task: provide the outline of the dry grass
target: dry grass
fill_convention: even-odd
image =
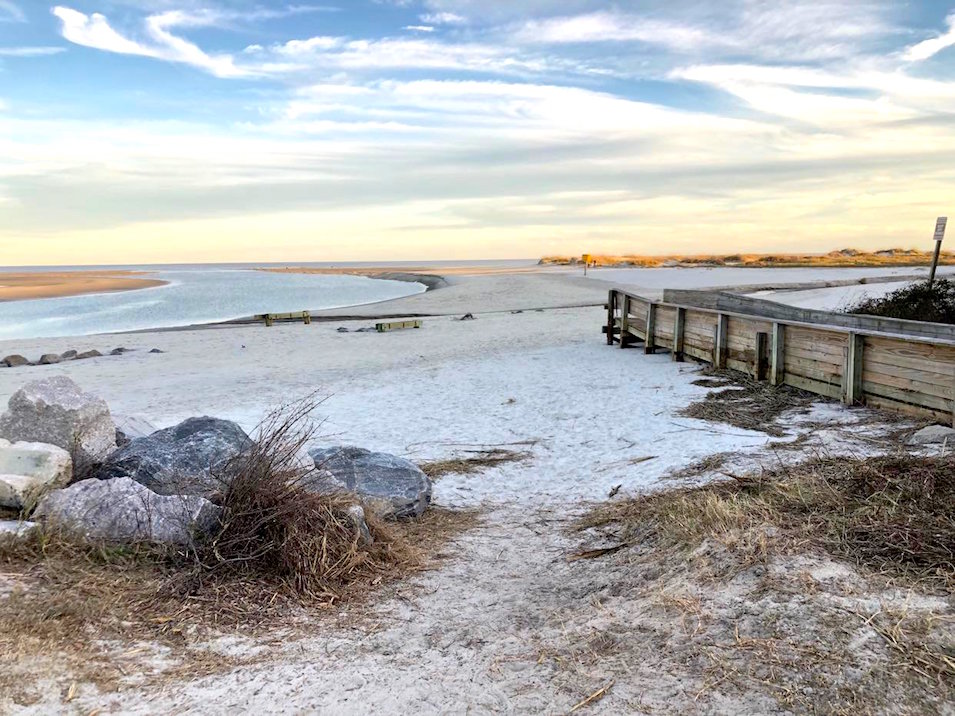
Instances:
[[[624,502],[606,503],[588,514],[577,526],[582,529],[613,526],[617,537],[623,544],[651,543],[692,548],[711,538],[731,547],[748,561],[763,560],[770,550],[787,552],[819,549],[850,562],[869,573],[877,573],[908,586],[934,587],[949,593],[955,590],[955,456],[926,457],[901,454],[870,458],[815,458],[796,466],[739,477],[719,483],[646,495]]]
[[[842,249],[822,255],[788,254],[677,255],[659,256],[633,255],[600,255],[591,257],[596,266],[613,267],[635,267],[688,266],[779,267],[857,267],[926,266],[932,261],[932,252],[909,249],[892,249],[876,252],[868,252],[851,249]],[[579,262],[579,257],[549,256],[541,259],[540,263],[546,265],[567,265]],[[940,265],[955,264],[955,252],[943,252],[940,258]]]
[[[454,457],[441,460],[431,461],[419,464],[420,469],[432,480],[436,480],[448,474],[470,474],[482,471],[486,469],[509,463],[525,461],[530,457],[530,453],[525,451],[517,451],[494,447],[489,449],[463,451],[463,456]]]
[[[923,457],[902,454],[868,459],[814,459],[792,468],[743,477],[701,487],[679,489],[601,505],[579,520],[576,529],[598,537],[606,554],[616,553],[607,569],[620,582],[613,593],[641,589],[665,611],[632,616],[627,622],[636,635],[653,634],[653,641],[639,645],[639,650],[661,655],[661,669],[701,682],[692,700],[704,711],[726,700],[772,698],[784,712],[856,714],[949,714],[955,689],[955,625],[950,604],[955,586],[955,457]],[[823,570],[819,577],[810,572],[816,565]]]
[[[766,382],[757,381],[739,372],[727,370],[708,370],[706,374],[713,377],[701,379],[729,386],[722,390],[709,393],[701,400],[691,404],[680,412],[683,416],[718,423],[726,423],[739,428],[763,432],[775,437],[786,436],[786,432],[775,420],[785,412],[795,410],[807,410],[812,404],[826,400],[820,396],[785,385],[773,386]]]
[[[306,401],[274,415],[262,428],[253,448],[229,465],[220,528],[187,548],[171,548],[145,544],[119,546],[85,542],[67,534],[38,530],[25,540],[0,540],[0,697],[18,688],[21,704],[32,699],[30,684],[43,674],[69,674],[107,690],[116,688],[125,674],[117,649],[141,642],[170,649],[179,666],[155,675],[232,668],[236,662],[195,646],[223,629],[250,635],[288,625],[311,615],[330,613],[329,607],[345,600],[359,601],[377,592],[379,587],[433,566],[447,543],[457,534],[476,525],[478,514],[433,508],[420,519],[386,524],[365,511],[373,542],[367,543],[348,509],[356,502],[344,496],[312,494],[303,487],[309,472],[298,466],[294,458],[311,431],[302,426],[314,405]]]

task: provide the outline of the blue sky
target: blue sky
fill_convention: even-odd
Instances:
[[[0,0],[0,264],[530,257],[551,253],[825,250],[847,246],[929,245],[935,216],[951,211],[955,182],[955,2],[692,0],[611,3],[580,0],[359,0],[327,3],[230,0]]]

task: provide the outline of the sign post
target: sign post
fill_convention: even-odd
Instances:
[[[947,223],[947,217],[938,217],[935,229],[934,238],[936,243],[934,253],[929,280],[929,287],[933,285],[940,256],[941,247],[944,236]]]
[[[591,254],[582,254],[582,261],[584,265],[584,274],[586,277],[588,267],[592,259]]]

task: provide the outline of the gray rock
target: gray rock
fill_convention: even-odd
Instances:
[[[947,442],[950,446],[955,446],[955,429],[939,425],[930,425],[914,433],[909,440],[909,443],[914,445],[941,444]]]
[[[372,452],[358,447],[344,446],[311,450],[310,455],[320,473],[328,472],[337,481],[343,483],[347,489],[363,498],[380,516],[394,518],[421,516],[430,502],[432,490],[431,481],[418,467],[409,461],[390,454]],[[320,482],[306,482],[308,489],[327,492]],[[328,478],[321,478],[328,484]]]
[[[154,348],[149,351],[150,354],[161,354],[166,352],[162,350],[157,348]]]
[[[21,539],[29,536],[37,527],[38,523],[32,521],[10,520],[0,520],[0,539],[7,537],[15,539]]]
[[[103,354],[97,350],[94,349],[77,354],[75,358],[77,360],[88,359],[90,358],[101,357]]]
[[[48,353],[50,354],[43,354],[40,358],[37,363],[39,365],[49,365],[56,364],[61,362],[61,357],[57,354]]]
[[[170,544],[189,544],[197,533],[210,531],[215,528],[221,509],[202,497],[177,495],[169,496],[158,495],[139,483],[129,478],[116,478],[107,480],[87,479],[51,493],[42,499],[34,513],[34,518],[54,528],[72,531],[92,540],[118,543],[147,542]]]
[[[0,363],[1,364],[7,367],[18,367],[30,365],[30,361],[24,356],[17,354],[13,354],[5,357]]]
[[[31,508],[44,493],[50,490],[67,484],[72,477],[73,473],[71,457],[66,450],[49,444],[24,442],[13,443],[0,439],[0,506],[21,510]]]
[[[113,415],[113,419],[116,431],[116,440],[117,446],[121,448],[130,443],[133,439],[145,437],[157,431],[156,427],[143,417],[134,415]]]
[[[110,351],[110,355],[116,356],[118,355],[122,355],[127,352],[129,352],[134,349],[130,349],[123,347],[118,347]]]
[[[66,351],[59,356],[62,361],[72,360],[76,358],[79,353],[75,350],[70,349]]]
[[[222,491],[227,476],[222,474],[228,463],[251,445],[250,439],[237,423],[209,417],[189,418],[178,425],[135,439],[108,457],[97,473],[97,477],[104,479],[127,476],[161,495],[179,494],[211,496]]]
[[[11,396],[7,410],[0,418],[0,437],[12,441],[23,441],[47,443],[67,450],[77,463],[86,464],[98,462],[115,449],[115,430],[106,401],[84,392],[70,379],[64,376],[56,376],[30,382]]]

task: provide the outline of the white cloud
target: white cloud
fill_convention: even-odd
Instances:
[[[32,47],[28,46],[26,47],[0,47],[0,57],[31,57],[48,56],[58,54],[65,52],[65,48],[53,46],[40,46]]]
[[[26,22],[26,17],[22,10],[11,0],[0,0],[0,23],[5,22]]]
[[[932,57],[943,50],[954,45],[955,45],[955,12],[946,18],[946,22],[949,28],[947,32],[936,37],[922,41],[908,48],[903,55],[904,59],[911,62],[923,61]]]
[[[627,15],[614,12],[596,12],[591,14],[528,21],[516,32],[518,41],[542,43],[585,43],[615,41],[636,41],[669,46],[683,50],[695,49],[715,42],[719,39],[702,29],[654,20],[635,15]]]
[[[213,22],[213,16],[189,14],[181,11],[170,11],[147,17],[145,23],[148,42],[133,40],[117,32],[103,15],[96,13],[90,15],[62,6],[56,6],[51,11],[61,22],[61,34],[67,40],[79,45],[114,53],[140,56],[188,64],[225,78],[249,76],[259,74],[253,69],[241,68],[236,65],[232,56],[227,54],[210,55],[201,50],[198,46],[171,33],[175,27],[203,26]]]
[[[429,33],[434,32],[435,28],[429,25],[410,25],[402,27],[404,30]]]
[[[468,20],[466,17],[452,12],[437,12],[435,13],[429,13],[420,15],[420,20],[425,23],[432,25],[462,25],[467,24]]]

